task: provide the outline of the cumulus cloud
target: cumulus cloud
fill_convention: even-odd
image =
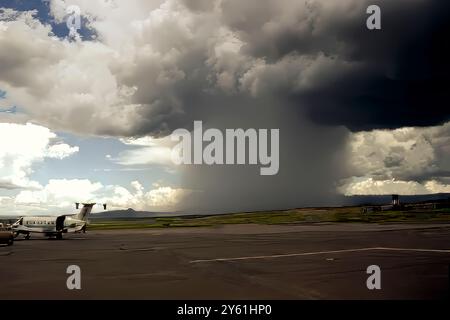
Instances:
[[[31,188],[40,188],[40,184],[36,181],[30,180],[30,176],[33,172],[33,166],[41,162],[46,158],[53,158],[62,159],[71,155],[79,151],[78,146],[70,146],[64,143],[54,143],[58,136],[47,128],[29,123],[24,125],[7,123],[0,123],[0,160],[0,189]]]
[[[47,155],[49,158],[53,158],[62,159],[67,157],[79,151],[79,147],[75,146],[76,147],[73,147],[67,144],[61,143],[57,143],[59,144],[52,145],[48,148]]]
[[[397,194],[407,195],[416,194],[424,194],[429,193],[427,189],[422,185],[416,182],[410,181],[396,181],[395,179],[387,180],[375,180],[372,178],[366,178],[368,179],[357,181],[359,180],[353,181],[345,185],[340,188],[341,192],[346,195],[374,195]]]
[[[360,132],[352,135],[350,141],[351,153],[350,164],[356,174],[363,175],[370,175],[381,178],[416,179],[422,179],[450,170],[448,159],[450,155],[450,122],[441,126],[422,128],[415,128],[409,127],[392,130],[377,130],[366,132]]]
[[[61,213],[62,209],[67,210],[73,207],[74,202],[91,202],[106,203],[110,209],[122,209],[133,208],[137,210],[148,210],[161,211],[176,210],[182,200],[189,192],[183,189],[160,185],[155,185],[150,189],[146,191],[139,181],[133,181],[128,188],[117,185],[104,185],[99,182],[93,182],[87,179],[50,179],[47,185],[38,190],[22,190],[14,199],[14,203],[16,210],[25,206],[48,208],[48,213]]]
[[[0,45],[2,49],[0,53],[0,87],[6,91],[15,104],[22,106],[28,117],[48,127],[61,130],[88,133],[101,132],[112,126],[112,121],[117,132],[126,131],[132,120],[134,109],[139,107],[127,102],[128,89],[124,86],[120,86],[109,68],[114,53],[111,49],[99,42],[70,42],[66,40],[61,40],[51,35],[51,26],[43,24],[33,17],[36,13],[21,13],[15,20],[6,20],[0,21]]]
[[[441,193],[450,193],[450,184],[444,184],[434,180],[431,180],[424,183],[420,183],[415,181],[404,181],[392,179],[390,180],[375,180],[371,177],[366,179],[356,179],[340,187],[341,192],[346,195],[387,195],[391,194],[410,195]]]
[[[37,204],[42,203],[53,204],[58,204],[62,206],[70,205],[71,203],[78,202],[82,199],[87,199],[87,201],[91,200],[93,194],[104,186],[100,183],[92,183],[88,180],[85,179],[81,180],[76,179],[72,180],[62,179],[51,179],[46,186],[45,186],[40,190],[25,190],[20,192],[15,198],[15,202],[19,204]]]
[[[349,139],[349,148],[348,159],[349,171],[353,177],[344,180],[340,190],[347,194],[387,194],[392,193],[411,194],[447,192],[450,175],[450,121],[441,126],[421,128],[408,127],[392,130],[376,130],[365,132],[360,132],[352,134]]]

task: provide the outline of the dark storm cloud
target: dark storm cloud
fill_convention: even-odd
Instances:
[[[447,2],[439,1],[412,2],[408,1],[391,1],[379,3],[382,9],[382,31],[370,31],[358,26],[364,18],[354,20],[354,25],[334,26],[333,30],[327,30],[329,34],[342,41],[348,49],[341,55],[347,59],[361,63],[365,66],[352,73],[338,75],[334,81],[325,87],[318,87],[293,97],[300,106],[306,108],[311,118],[316,122],[334,125],[342,124],[353,130],[366,130],[376,128],[395,128],[405,126],[426,126],[440,124],[450,119],[450,110],[447,106],[450,96],[448,85],[450,62],[448,58],[449,46],[448,36],[450,31],[450,6]]]
[[[350,72],[329,71],[326,75],[318,75],[325,84],[316,84],[308,89],[295,92],[291,97],[315,122],[332,125],[345,125],[353,130],[367,130],[375,128],[394,128],[404,126],[423,126],[439,124],[448,120],[450,115],[447,105],[450,97],[448,82],[450,63],[448,58],[450,25],[450,3],[438,0],[424,1],[399,0],[395,1],[308,1],[303,2],[283,1],[247,1],[229,0],[222,3],[224,23],[239,34],[246,43],[242,50],[253,56],[266,59],[272,64],[289,55],[308,56],[322,55],[359,66]],[[369,31],[366,27],[366,8],[371,4],[378,4],[381,9],[382,30]]]
[[[450,95],[447,85],[450,64],[447,54],[449,50],[450,4],[442,1],[412,1],[408,0],[388,1],[313,1],[228,0],[220,2],[213,15],[211,5],[183,1],[187,8],[195,14],[188,25],[195,38],[183,37],[180,27],[167,26],[164,30],[165,36],[152,40],[153,46],[165,53],[175,47],[181,55],[170,68],[161,68],[153,62],[142,80],[147,86],[140,86],[135,98],[148,106],[140,112],[145,119],[137,128],[137,134],[153,133],[165,133],[183,123],[182,118],[190,121],[197,108],[192,102],[191,96],[202,92],[212,84],[209,79],[225,74],[234,77],[235,86],[240,90],[249,90],[253,95],[278,96],[281,100],[287,98],[316,123],[330,125],[343,125],[354,131],[407,126],[426,126],[440,124],[450,119],[450,112],[446,105]],[[216,38],[221,26],[230,29],[242,43],[237,56],[217,57],[214,47],[209,44],[214,38],[216,49],[222,42]],[[366,9],[371,3],[381,6],[382,30],[371,31],[366,28]],[[170,75],[182,75],[171,86],[157,92],[157,98],[152,94],[148,95],[147,87],[159,78],[161,71]],[[221,70],[216,70],[206,62],[213,59],[221,60],[217,64]],[[253,67],[257,61],[265,61],[263,70]],[[257,94],[250,90],[256,85],[261,86]],[[145,70],[145,63],[137,63],[138,69]]]

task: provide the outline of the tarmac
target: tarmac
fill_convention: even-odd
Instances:
[[[97,231],[89,231],[85,234],[66,234],[63,240],[48,239],[34,234],[30,240],[18,238],[12,247],[0,247],[0,299],[243,299],[445,299],[449,297],[450,224],[415,224],[383,225],[347,223],[337,224],[318,223],[303,225],[232,225],[210,228],[181,228]],[[78,265],[81,271],[81,290],[69,290],[66,283],[70,274],[66,273],[69,265]],[[372,265],[379,265],[381,289],[369,290],[366,284],[368,277],[367,268]]]

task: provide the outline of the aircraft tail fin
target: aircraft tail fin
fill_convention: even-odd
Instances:
[[[88,216],[92,210],[92,209],[95,204],[96,203],[82,203],[83,206],[80,211],[76,216],[76,219],[86,221]],[[76,207],[78,210],[79,206],[79,203],[76,203]]]
[[[76,216],[76,219],[80,220],[87,221],[88,216],[91,212],[94,205],[96,205],[96,203],[82,203],[82,207],[80,211]],[[79,208],[80,203],[76,203],[76,209],[80,209]],[[103,204],[104,209],[106,210],[106,204]]]

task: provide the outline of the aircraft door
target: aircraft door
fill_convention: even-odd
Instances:
[[[64,222],[66,217],[64,216],[59,216],[58,218],[57,216],[56,223],[56,231],[62,231],[64,228]]]

